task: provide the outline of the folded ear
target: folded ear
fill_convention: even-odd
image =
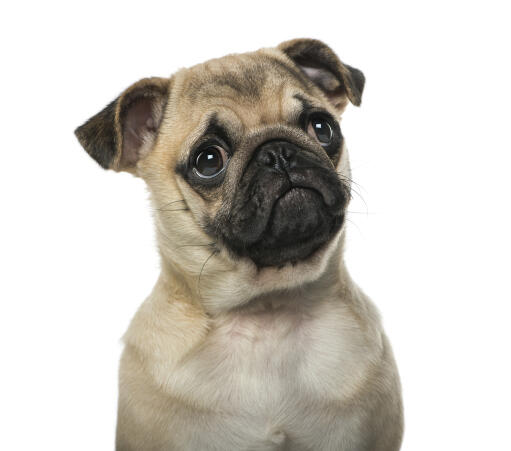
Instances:
[[[339,110],[343,110],[347,103],[346,98],[358,107],[361,103],[362,94],[365,82],[365,77],[361,71],[341,62],[332,49],[322,42],[318,40],[308,39],[296,39],[281,43],[278,48],[288,56],[302,71],[308,78],[322,90],[333,105]]]
[[[164,108],[168,97],[170,79],[152,77],[143,79],[128,88],[116,99],[74,131],[80,143],[93,159],[106,169],[123,170],[129,170],[135,167],[136,163],[148,153],[154,144],[163,115]]]

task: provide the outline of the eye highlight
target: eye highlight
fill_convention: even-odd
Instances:
[[[309,119],[307,126],[307,133],[314,138],[323,146],[327,146],[331,144],[333,140],[334,136],[333,129],[328,119],[324,116],[320,114],[313,114]]]
[[[193,169],[197,176],[207,179],[217,176],[225,167],[228,162],[229,156],[225,150],[219,145],[210,145],[198,152],[193,163]]]

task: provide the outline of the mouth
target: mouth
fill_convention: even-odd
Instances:
[[[344,220],[344,211],[338,211],[332,213],[324,201],[324,196],[315,189],[302,187],[291,187],[276,199],[273,205],[264,230],[257,240],[249,245],[236,249],[236,253],[250,258],[259,267],[265,267],[272,266],[281,267],[288,263],[295,264],[310,257],[332,239],[341,228]]]
[[[251,159],[233,191],[233,195],[225,209],[220,209],[212,223],[215,227],[210,229],[224,244],[234,257],[245,257],[251,259],[258,268],[267,267],[282,267],[288,264],[297,264],[307,259],[331,242],[340,230],[344,221],[344,213],[350,197],[349,186],[342,181],[332,165],[311,151],[297,146],[286,141],[269,141],[255,151],[255,157]]]
[[[270,237],[278,237],[273,244],[285,245],[307,240],[316,234],[321,223],[321,210],[314,207],[322,202],[321,194],[312,189],[295,187],[290,189],[277,199],[272,210],[268,223]]]

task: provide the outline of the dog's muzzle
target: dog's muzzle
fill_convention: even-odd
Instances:
[[[331,164],[310,150],[301,148],[289,141],[273,140],[264,143],[256,149],[248,164],[233,201],[228,221],[222,226],[224,243],[236,254],[250,258],[259,266],[281,266],[288,262],[295,263],[308,257],[331,239],[341,228],[350,191],[341,181]]]

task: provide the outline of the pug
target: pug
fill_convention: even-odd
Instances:
[[[142,78],[75,131],[78,140],[91,157],[104,168],[128,172],[145,180],[150,193],[162,270],[154,289],[135,315],[125,335],[120,368],[116,449],[122,451],[177,450],[190,451],[291,450],[394,451],[400,448],[403,426],[400,382],[391,349],[375,306],[351,279],[343,259],[347,209],[351,191],[350,165],[339,118],[349,102],[359,107],[365,80],[361,71],[341,62],[331,48],[316,39],[296,39],[251,53],[230,55],[178,71],[169,78]]]

